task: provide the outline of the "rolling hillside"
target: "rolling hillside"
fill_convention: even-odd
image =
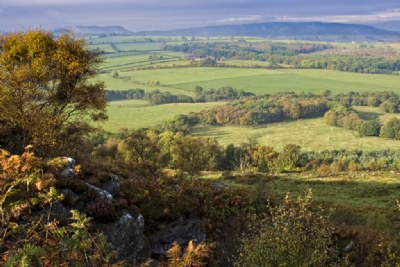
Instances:
[[[147,31],[134,33],[138,35],[159,36],[246,36],[251,36],[277,38],[320,40],[387,40],[392,39],[400,40],[400,33],[376,28],[370,26],[354,24],[331,23],[313,22],[269,22],[265,23],[247,24],[235,25],[213,26],[194,28],[181,29],[165,31]]]

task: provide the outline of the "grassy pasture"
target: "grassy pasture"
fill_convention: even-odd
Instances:
[[[116,132],[120,128],[128,128],[129,130],[152,127],[161,124],[166,121],[173,119],[176,115],[183,114],[187,114],[191,112],[196,112],[222,104],[221,102],[199,103],[193,104],[183,103],[159,105],[153,106],[149,105],[147,101],[141,100],[125,100],[121,101],[117,101],[109,102],[107,109],[109,117],[108,121],[95,125],[103,127],[106,131]]]
[[[331,219],[340,223],[345,222],[350,225],[359,224],[373,228],[397,233],[398,229],[394,226],[398,224],[398,210],[395,199],[399,199],[400,179],[400,173],[382,172],[366,172],[348,173],[325,175],[319,175],[315,173],[291,174],[281,174],[273,176],[261,177],[255,180],[251,178],[249,180],[243,179],[223,179],[221,172],[204,172],[201,177],[203,179],[212,179],[220,183],[230,187],[241,187],[252,188],[255,195],[277,195],[283,197],[289,192],[292,198],[305,194],[311,188],[313,196],[313,201],[321,205],[327,213],[331,214]]]
[[[147,91],[151,91],[157,89],[161,91],[168,91],[173,94],[183,94],[191,96],[194,96],[194,93],[179,89],[169,87],[159,86],[155,86],[148,83],[156,82],[156,80],[152,80],[140,81],[135,80],[135,76],[126,75],[122,72],[119,72],[119,78],[113,78],[111,73],[101,74],[99,75],[98,80],[105,82],[107,89],[114,90],[125,90],[139,88],[143,89]]]
[[[147,51],[160,50],[161,48],[161,47],[160,43],[117,43],[116,46],[120,51]]]
[[[142,42],[146,42],[146,41],[145,37],[139,36],[112,36],[104,37],[94,36],[90,36],[86,38],[88,43],[91,44],[95,45],[107,43],[112,43],[110,42],[117,43],[125,43]]]
[[[110,44],[101,44],[97,45],[88,45],[89,49],[97,50],[102,51],[108,53],[115,53],[116,51],[112,48]]]
[[[129,70],[134,69],[141,67],[151,67],[162,66],[160,67],[173,66],[168,64],[172,63],[180,66],[184,65],[188,65],[190,61],[184,59],[186,54],[166,51],[152,50],[144,51],[134,50],[120,50],[121,52],[114,53],[105,55],[103,58],[104,62],[99,69],[103,71],[118,71],[125,72]]]
[[[148,90],[158,89],[176,94],[193,95],[193,90],[196,84],[207,89],[230,86],[260,94],[288,91],[321,93],[325,90],[330,90],[334,93],[354,91],[367,92],[382,91],[386,90],[400,93],[400,76],[378,75],[371,75],[323,70],[305,70],[289,69],[269,70],[265,69],[205,68],[179,68],[155,70],[135,70],[135,68],[152,66],[157,67],[167,67],[187,65],[191,62],[185,59],[185,54],[161,51],[158,43],[145,43],[145,37],[128,37],[121,36],[92,39],[93,46],[108,52],[115,52],[110,45],[112,41],[119,50],[132,52],[121,52],[104,55],[106,60],[101,69],[112,72],[100,75],[100,79],[106,83],[107,88],[118,90],[141,88]],[[397,213],[395,199],[399,199],[400,175],[395,173],[371,173],[323,176],[314,175],[278,175],[268,182],[254,186],[256,192],[262,190],[264,184],[265,190],[283,196],[289,191],[294,196],[304,193],[307,189],[312,188],[315,201],[338,209],[334,214],[338,217],[342,216],[353,217],[369,226],[382,229],[393,229],[390,215]],[[270,145],[280,150],[287,143],[298,143],[304,150],[349,149],[373,150],[380,149],[400,149],[400,142],[376,137],[359,137],[357,133],[342,128],[329,126],[321,118],[273,124],[261,127],[250,127],[228,126],[221,127],[197,126],[193,135],[215,137],[223,146],[232,143],[239,144],[246,141],[255,141],[261,144]],[[108,106],[109,120],[101,125],[107,130],[115,132],[120,128],[136,129],[155,126],[180,114],[185,114],[213,107],[222,103],[180,104],[169,104],[149,107],[148,102],[140,100],[111,101]],[[383,114],[378,108],[366,107],[356,107],[363,119],[380,119],[383,123],[394,117],[400,117],[398,114]],[[223,63],[246,67],[250,67],[256,64],[268,68],[268,62],[230,60]],[[240,37],[202,38],[195,37],[195,42],[237,42]],[[232,186],[252,186],[234,181],[218,180],[219,174],[212,178]],[[170,44],[180,44],[184,42],[179,38],[158,37],[170,40]],[[341,48],[354,48],[359,44],[336,44]],[[150,60],[149,55],[163,55],[163,60]],[[260,38],[245,38],[249,43],[264,40]],[[119,71],[119,78],[112,78],[113,71]],[[161,86],[154,86],[155,81],[160,81]],[[349,208],[354,215],[346,215]],[[391,44],[396,49],[400,49],[399,45]]]
[[[188,67],[147,70],[139,70],[135,68],[152,66],[157,67],[171,67],[191,64],[185,59],[185,54],[159,50],[162,45],[158,42],[147,42],[145,37],[118,36],[118,37],[95,38],[90,41],[101,49],[112,49],[111,42],[121,51],[125,51],[105,55],[105,62],[100,69],[111,72],[101,74],[99,79],[105,82],[107,88],[115,90],[125,90],[133,88],[141,88],[149,91],[157,89],[175,94],[184,94],[193,96],[194,86],[201,86],[206,89],[230,86],[259,94],[271,94],[288,91],[321,93],[326,90],[330,90],[334,93],[354,91],[366,92],[383,91],[392,91],[400,93],[400,76],[390,75],[372,75],[326,70],[290,69],[232,68],[197,67]],[[253,140],[259,143],[275,146],[279,149],[288,143],[296,143],[308,150],[337,149],[342,148],[372,150],[378,148],[400,148],[399,142],[375,137],[358,137],[357,133],[341,128],[328,126],[322,119],[313,119],[273,124],[262,127],[239,127],[229,126],[221,127],[201,126],[195,127],[195,135],[216,137],[221,144],[238,143]],[[157,106],[149,106],[143,101],[131,100],[127,101],[110,102],[108,109],[110,119],[104,126],[107,130],[115,131],[119,128],[124,127],[131,129],[154,126],[179,114],[185,114],[192,111],[196,112],[208,107],[216,105],[215,103],[201,104],[176,104]],[[397,115],[387,114],[381,114],[378,108],[360,107],[359,110],[365,118],[379,118],[384,122]],[[239,37],[208,38],[197,38],[193,41],[188,37],[189,42],[206,42],[210,41],[237,42]],[[222,62],[245,67],[249,67],[255,64],[267,67],[267,62],[231,60]],[[163,37],[150,37],[154,40],[168,40],[167,42],[179,43],[183,42],[180,37],[173,38]],[[259,38],[246,38],[247,42],[264,40]],[[119,74],[118,79],[111,76],[116,70]],[[353,46],[356,44],[338,44],[342,46]],[[148,58],[150,56],[158,56],[156,60]]]
[[[276,194],[283,196],[289,191],[293,197],[305,193],[308,189],[312,189],[314,201],[318,202],[327,208],[332,209],[332,220],[344,220],[351,224],[362,224],[377,229],[393,231],[394,227],[394,223],[393,218],[398,212],[396,201],[399,197],[398,191],[400,188],[400,174],[382,172],[384,173],[362,173],[335,175],[321,177],[315,175],[277,176],[267,187]]]
[[[353,91],[364,92],[387,91],[392,91],[400,93],[400,76],[394,75],[372,75],[326,70],[294,69],[281,69],[277,70],[259,69],[221,68],[203,67],[199,68],[193,67],[181,68],[147,70],[127,71],[123,72],[123,76],[130,77],[137,83],[145,83],[150,80],[153,81],[159,81],[163,87],[158,89],[165,91],[169,91],[176,89],[190,92],[194,90],[195,86],[201,86],[206,89],[229,86],[258,94],[274,93],[291,91],[298,92],[306,92],[321,93],[326,90],[330,90],[334,93],[339,93]],[[103,77],[107,87],[114,82],[111,76]],[[131,63],[122,59],[114,61],[116,66]],[[113,69],[118,71],[118,67]],[[118,88],[122,90],[127,88]]]
[[[257,94],[274,93],[287,91],[320,93],[326,90],[330,90],[334,93],[339,93],[353,91],[367,92],[382,91],[391,91],[400,92],[400,76],[378,75],[372,75],[324,70],[294,69],[284,69],[275,71],[259,69],[222,69],[221,73],[232,73],[235,77],[225,77],[221,75],[219,78],[211,78],[207,81],[201,80],[195,81],[195,77],[193,77],[193,82],[186,82],[170,85],[175,87],[190,90],[198,85],[207,88],[216,88],[224,86],[231,86],[240,89],[246,90]],[[185,79],[189,80],[190,71]]]
[[[246,60],[224,60],[218,62],[227,65],[231,65],[241,67],[269,67],[272,65],[268,62],[264,61]]]
[[[106,66],[104,69],[116,69],[124,67],[131,65],[133,65],[144,62],[147,62],[149,58],[149,55],[146,55],[141,54],[137,55],[129,55],[121,57],[117,57],[107,58],[106,61],[107,61]]]
[[[228,126],[197,126],[194,131],[194,135],[212,137],[216,138],[221,144],[226,145],[231,143],[238,144],[248,141],[255,141],[260,144],[272,146],[278,149],[282,149],[285,144],[291,143],[300,145],[305,150],[313,150],[320,151],[326,149],[330,150],[337,149],[358,149],[365,150],[388,149],[400,149],[400,142],[395,140],[386,139],[377,137],[359,137],[357,133],[343,128],[330,126],[325,123],[323,118],[314,119],[300,120],[291,122],[275,123],[260,127]]]
[[[392,173],[365,173],[364,175],[350,174],[338,176],[334,175],[329,177],[323,176],[294,176],[278,177],[274,190],[279,194],[283,194],[286,192],[296,192],[300,193],[305,191],[309,188],[312,188],[316,195],[315,199],[319,201],[328,202],[339,204],[363,206],[372,206],[384,208],[395,207],[395,201],[398,197],[398,190],[400,187],[400,174]]]
[[[370,119],[379,119],[382,123],[386,123],[387,122],[391,119],[394,118],[399,118],[400,120],[400,114],[390,113],[384,113],[377,107],[355,107],[355,108],[359,113],[361,117],[361,118],[369,120]]]
[[[201,67],[203,68],[185,67],[191,63],[185,59],[186,54],[166,51],[161,50],[161,40],[170,44],[186,42],[180,37],[155,37],[115,36],[102,38],[94,37],[89,40],[91,48],[96,48],[113,53],[112,42],[119,51],[125,51],[105,55],[105,61],[100,68],[104,71],[118,71],[124,78],[129,78],[133,85],[125,84],[119,88],[115,86],[122,83],[116,80],[110,75],[103,75],[102,79],[108,88],[121,90],[133,88],[134,84],[147,84],[151,81],[159,81],[163,87],[149,85],[143,89],[150,90],[159,89],[163,91],[177,92],[181,91],[192,92],[195,86],[201,86],[207,89],[228,86],[253,92],[257,94],[274,93],[285,91],[306,92],[320,93],[326,90],[330,90],[334,93],[353,91],[399,91],[400,81],[400,76],[378,75],[372,75],[324,70],[292,69],[283,69],[275,70],[259,69],[213,68]],[[243,37],[221,37],[211,38],[197,37],[193,40],[189,37],[187,42],[236,42]],[[268,62],[229,60],[222,63],[235,65],[241,67],[250,67],[256,65],[263,67],[268,67]],[[244,39],[249,42],[255,42],[266,41],[266,39],[245,37]],[[169,67],[166,69],[144,70],[135,70],[144,67]],[[355,47],[359,44],[345,44],[337,43],[338,47]],[[170,68],[175,66],[182,66],[185,68]],[[157,59],[149,58],[156,55]],[[279,42],[275,40],[271,42]]]

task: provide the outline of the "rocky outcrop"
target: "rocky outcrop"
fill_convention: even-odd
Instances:
[[[110,177],[110,181],[101,185],[101,188],[106,191],[114,197],[119,193],[121,188],[120,181],[119,177],[116,175],[111,175]]]
[[[61,202],[57,201],[53,203],[52,204],[46,212],[48,212],[48,220],[51,221],[55,220],[59,222],[61,226],[62,225],[67,225],[70,216],[70,212],[69,211]]]
[[[65,180],[63,187],[59,189],[59,193],[64,195],[63,203],[70,208],[77,208],[84,211],[90,216],[94,218],[94,222],[97,228],[103,232],[107,239],[117,252],[119,259],[123,260],[140,259],[147,259],[150,255],[150,247],[147,239],[144,234],[144,217],[139,213],[134,213],[126,211],[116,211],[114,203],[114,197],[117,196],[121,189],[120,178],[116,175],[111,175],[107,181],[99,184],[93,185],[75,178],[74,174],[75,160],[71,158],[63,158],[65,165],[61,175]],[[68,214],[67,210],[60,202],[55,207],[54,214],[59,218],[65,215],[64,210]]]
[[[30,214],[30,219],[31,221],[25,223],[32,223],[32,218],[36,218],[34,220],[40,221],[45,224],[49,222],[56,221],[62,226],[68,225],[70,216],[70,212],[61,202],[57,201],[54,201],[56,202],[51,203],[51,205],[47,205],[44,209],[37,210]]]
[[[144,234],[144,217],[140,214],[133,215],[133,214],[128,212],[124,212],[115,222],[107,224],[102,225],[101,228],[103,231],[109,242],[113,245],[117,252],[120,259],[145,259],[150,256],[150,252],[148,243],[147,239]]]
[[[112,202],[113,198],[112,194],[111,194],[107,191],[97,187],[87,183],[86,184],[90,189],[94,190],[98,194],[98,198],[106,200]]]
[[[174,242],[177,242],[181,247],[185,248],[191,240],[201,243],[206,241],[205,226],[201,220],[195,219],[184,220],[166,225],[160,230],[151,235],[149,239],[144,235],[144,217],[138,212],[130,212],[126,210],[117,210],[114,203],[114,197],[118,196],[121,189],[120,178],[115,175],[106,176],[105,179],[95,180],[95,185],[86,182],[78,179],[74,180],[74,167],[75,161],[71,158],[65,158],[66,164],[62,174],[65,180],[63,185],[58,191],[64,195],[63,203],[70,208],[78,206],[82,210],[86,212],[89,216],[93,217],[96,228],[103,232],[107,239],[117,252],[119,260],[147,260],[150,256],[157,258],[166,254],[168,250],[172,247]],[[64,209],[60,202],[61,207],[56,208],[60,211],[60,216],[57,215],[60,219]],[[214,187],[224,189],[222,185],[216,184]]]
[[[206,241],[205,227],[204,223],[200,220],[196,219],[191,219],[186,221],[177,223],[175,224],[169,225],[164,229],[152,235],[149,240],[150,240],[151,252],[155,256],[165,255],[172,246],[175,241],[182,247],[186,247],[190,240],[194,240],[199,243]]]
[[[78,194],[74,193],[75,192],[68,188],[62,188],[64,189],[60,189],[59,192],[60,193],[64,196],[63,202],[67,204],[69,206],[77,206],[80,199]]]
[[[65,177],[66,178],[70,178],[74,177],[75,159],[74,159],[70,157],[65,157],[61,159],[64,161],[65,161],[65,166],[61,174],[61,176]]]

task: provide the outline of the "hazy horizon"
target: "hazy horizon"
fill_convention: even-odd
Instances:
[[[267,22],[299,22],[312,21],[368,24],[396,20],[400,20],[400,2],[392,0],[375,1],[366,0],[361,3],[356,0],[337,0],[333,2],[322,0],[282,0],[278,2],[269,0],[252,0],[248,1],[240,0],[204,0],[200,2],[189,0],[172,0],[167,2],[159,0],[136,1],[120,0],[88,0],[84,1],[72,0],[20,0],[8,1],[0,0],[0,30],[5,31],[21,30],[40,27],[47,29],[79,25],[86,26],[92,25],[101,26],[122,26],[131,31],[177,29],[182,28],[221,25]]]

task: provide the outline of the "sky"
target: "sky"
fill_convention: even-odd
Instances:
[[[195,0],[81,0],[0,0],[0,31],[11,31],[38,28],[52,29],[59,27],[85,25],[112,26],[117,25],[122,26],[132,31],[153,30],[160,30],[217,25],[253,23],[271,21],[315,21],[371,24],[385,21],[400,20],[400,0]]]

